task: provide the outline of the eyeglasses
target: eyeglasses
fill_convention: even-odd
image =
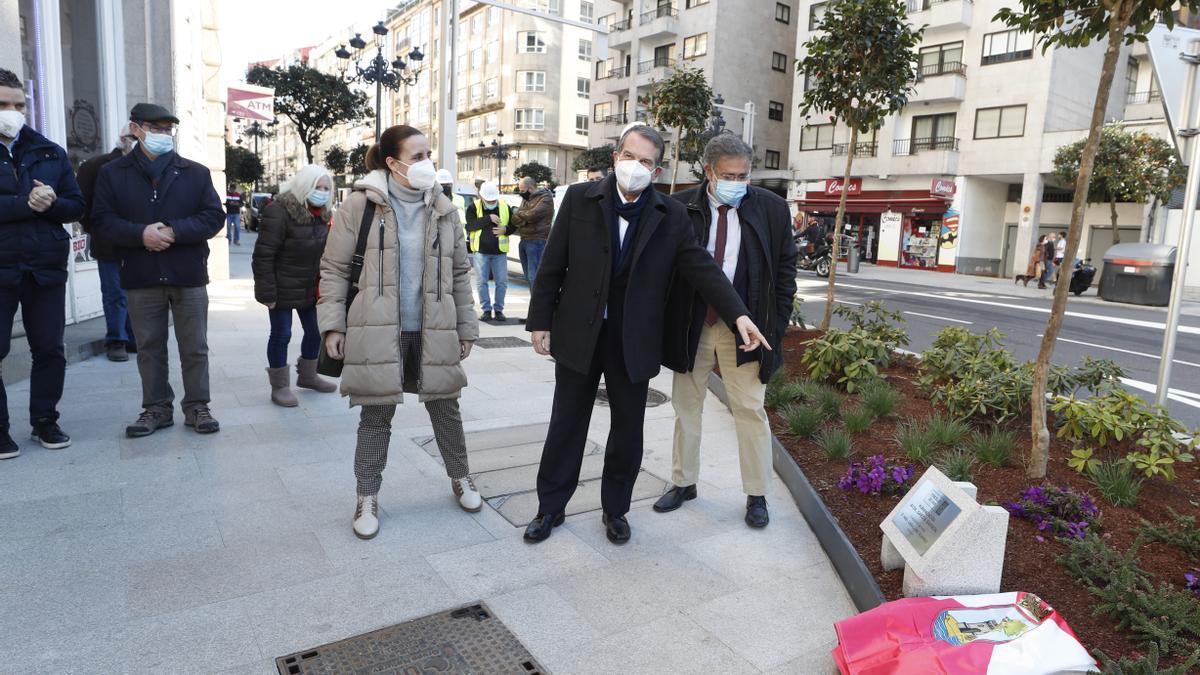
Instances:
[[[651,171],[655,169],[657,165],[655,161],[649,158],[639,158],[627,150],[624,150],[619,156],[621,160],[632,160],[638,162]]]
[[[165,126],[152,123],[142,122],[136,123],[144,130],[149,132],[173,135],[175,134],[177,127],[172,124]]]
[[[749,179],[749,173],[739,174],[723,173],[725,174],[717,174],[717,178],[724,181],[741,182],[747,182]]]
[[[136,143],[138,139],[133,135],[122,135],[119,139],[120,142]]]

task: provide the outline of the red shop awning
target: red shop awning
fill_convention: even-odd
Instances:
[[[847,200],[846,212],[851,213],[883,213],[889,211],[909,214],[916,213],[942,214],[949,208],[950,202],[946,200],[935,198],[851,198]],[[836,212],[840,201],[836,196],[827,198],[807,198],[795,200],[800,210],[808,212]]]

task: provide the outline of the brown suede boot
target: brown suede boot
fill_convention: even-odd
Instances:
[[[298,406],[298,400],[295,394],[290,387],[290,374],[289,370],[286,366],[278,368],[267,368],[267,369],[272,390],[271,397],[272,402],[283,407],[294,407]]]
[[[297,362],[296,367],[298,377],[296,383],[298,387],[317,391],[323,393],[331,393],[337,391],[338,385],[335,383],[324,379],[317,374],[317,360],[300,358]]]

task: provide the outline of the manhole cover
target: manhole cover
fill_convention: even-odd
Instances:
[[[670,398],[665,394],[652,388],[648,390],[646,407],[650,408],[660,406],[670,401]],[[600,386],[597,391],[596,404],[607,407],[609,403],[607,391],[604,386]]]
[[[480,603],[417,619],[326,645],[277,658],[276,663],[280,675],[303,675],[355,673],[478,673],[545,675],[545,671],[525,648],[486,606]]]
[[[475,346],[484,349],[495,349],[512,348],[531,347],[532,343],[521,338],[510,336],[494,337],[478,338],[475,343]]]

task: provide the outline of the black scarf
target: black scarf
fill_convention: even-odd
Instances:
[[[614,218],[610,224],[611,238],[613,251],[612,260],[612,269],[614,278],[620,270],[627,254],[635,238],[638,225],[644,208],[650,203],[653,186],[647,186],[634,202],[623,203],[614,180],[612,199]],[[623,240],[621,239],[619,221],[622,217],[629,223]]]
[[[152,186],[156,186],[170,164],[174,157],[174,151],[163,154],[158,156],[152,160],[148,157],[139,145],[131,153],[134,157],[134,162],[150,182]]]

